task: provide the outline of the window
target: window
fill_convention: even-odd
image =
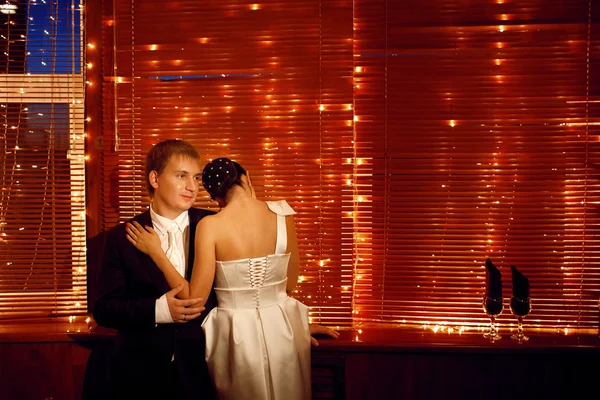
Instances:
[[[599,187],[597,165],[597,112],[591,102],[598,85],[594,63],[596,38],[590,35],[593,20],[587,2],[557,1],[553,6],[532,5],[524,12],[519,3],[491,4],[480,0],[441,8],[438,2],[348,1],[314,1],[249,4],[230,2],[128,3],[109,5],[102,11],[106,22],[93,40],[104,45],[103,129],[95,134],[105,145],[100,155],[103,207],[100,213],[105,229],[144,210],[147,206],[142,159],[149,148],[160,139],[179,137],[195,144],[205,159],[228,155],[248,168],[261,198],[287,198],[297,211],[303,270],[297,296],[311,307],[313,320],[328,324],[354,326],[377,324],[476,329],[488,321],[481,308],[485,277],[484,263],[488,256],[502,269],[506,309],[499,322],[507,326],[515,323],[508,310],[511,263],[530,278],[534,310],[528,319],[543,331],[597,330],[598,245],[595,233]],[[212,207],[206,197],[197,206]],[[156,29],[158,24],[178,29]]]
[[[84,111],[84,76],[82,70],[81,42],[82,22],[80,3],[71,1],[31,1],[9,1],[0,8],[0,17],[3,21],[0,38],[3,48],[3,57],[0,62],[0,102],[3,134],[0,144],[3,148],[0,154],[0,176],[2,190],[0,194],[0,318],[40,318],[85,315],[86,305]]]
[[[354,309],[357,324],[380,323],[452,328],[456,332],[489,323],[481,307],[485,284],[485,261],[488,257],[502,270],[505,308],[498,322],[507,327],[516,325],[508,305],[511,294],[511,264],[529,277],[533,307],[527,321],[529,327],[551,332],[598,331],[598,248],[594,233],[598,215],[598,145],[598,111],[591,101],[600,81],[594,71],[594,37],[590,36],[592,20],[587,2],[558,2],[554,6],[536,5],[523,15],[519,4],[502,6],[483,1],[457,5],[453,10],[422,6],[426,13],[415,12],[409,4],[380,1],[355,3],[355,92],[361,209],[370,211],[358,216],[359,244]],[[507,23],[498,21],[497,9],[502,9]]]

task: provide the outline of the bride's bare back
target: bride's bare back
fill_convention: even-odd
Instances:
[[[203,185],[214,200],[223,208],[219,213],[203,218],[198,224],[196,230],[195,247],[196,251],[192,276],[190,284],[190,292],[199,297],[206,298],[211,288],[215,270],[215,263],[219,261],[230,261],[263,257],[276,253],[277,237],[277,214],[271,211],[264,201],[257,200],[247,172],[238,164],[226,158],[220,158],[210,162],[203,170]],[[289,214],[286,218],[287,245],[285,252],[290,254],[287,271],[288,282],[287,287],[288,292],[293,290],[297,282],[299,257],[293,217]]]
[[[228,261],[249,258],[261,257],[275,253],[275,249],[277,233],[277,216],[268,207],[265,202],[251,198],[247,198],[230,204],[214,217],[213,225],[215,229],[216,261]]]

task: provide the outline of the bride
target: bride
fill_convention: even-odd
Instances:
[[[293,217],[295,213],[285,200],[272,202],[257,200],[246,170],[239,164],[227,158],[218,158],[208,163],[203,170],[202,185],[222,209],[219,213],[203,218],[197,226],[195,238],[196,253],[192,275],[189,283],[177,272],[161,248],[159,238],[151,227],[142,227],[135,222],[127,228],[128,239],[140,250],[150,256],[164,274],[171,288],[184,284],[179,298],[199,297],[207,299],[213,286],[217,297],[217,307],[208,314],[202,326],[206,336],[206,359],[219,399],[311,399],[311,371],[310,356],[311,336],[307,307],[286,294],[293,291],[297,282],[299,257]],[[336,337],[338,332],[317,325],[311,331]]]

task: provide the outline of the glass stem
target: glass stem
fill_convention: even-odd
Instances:
[[[523,318],[522,316],[518,316],[518,331],[517,333],[518,337],[523,337]]]

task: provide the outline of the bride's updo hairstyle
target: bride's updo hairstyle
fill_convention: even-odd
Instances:
[[[246,171],[239,163],[223,157],[215,159],[207,164],[204,168],[202,175],[202,184],[213,200],[220,198],[225,198],[230,188],[234,185],[242,186],[240,179],[242,175],[247,175]]]

